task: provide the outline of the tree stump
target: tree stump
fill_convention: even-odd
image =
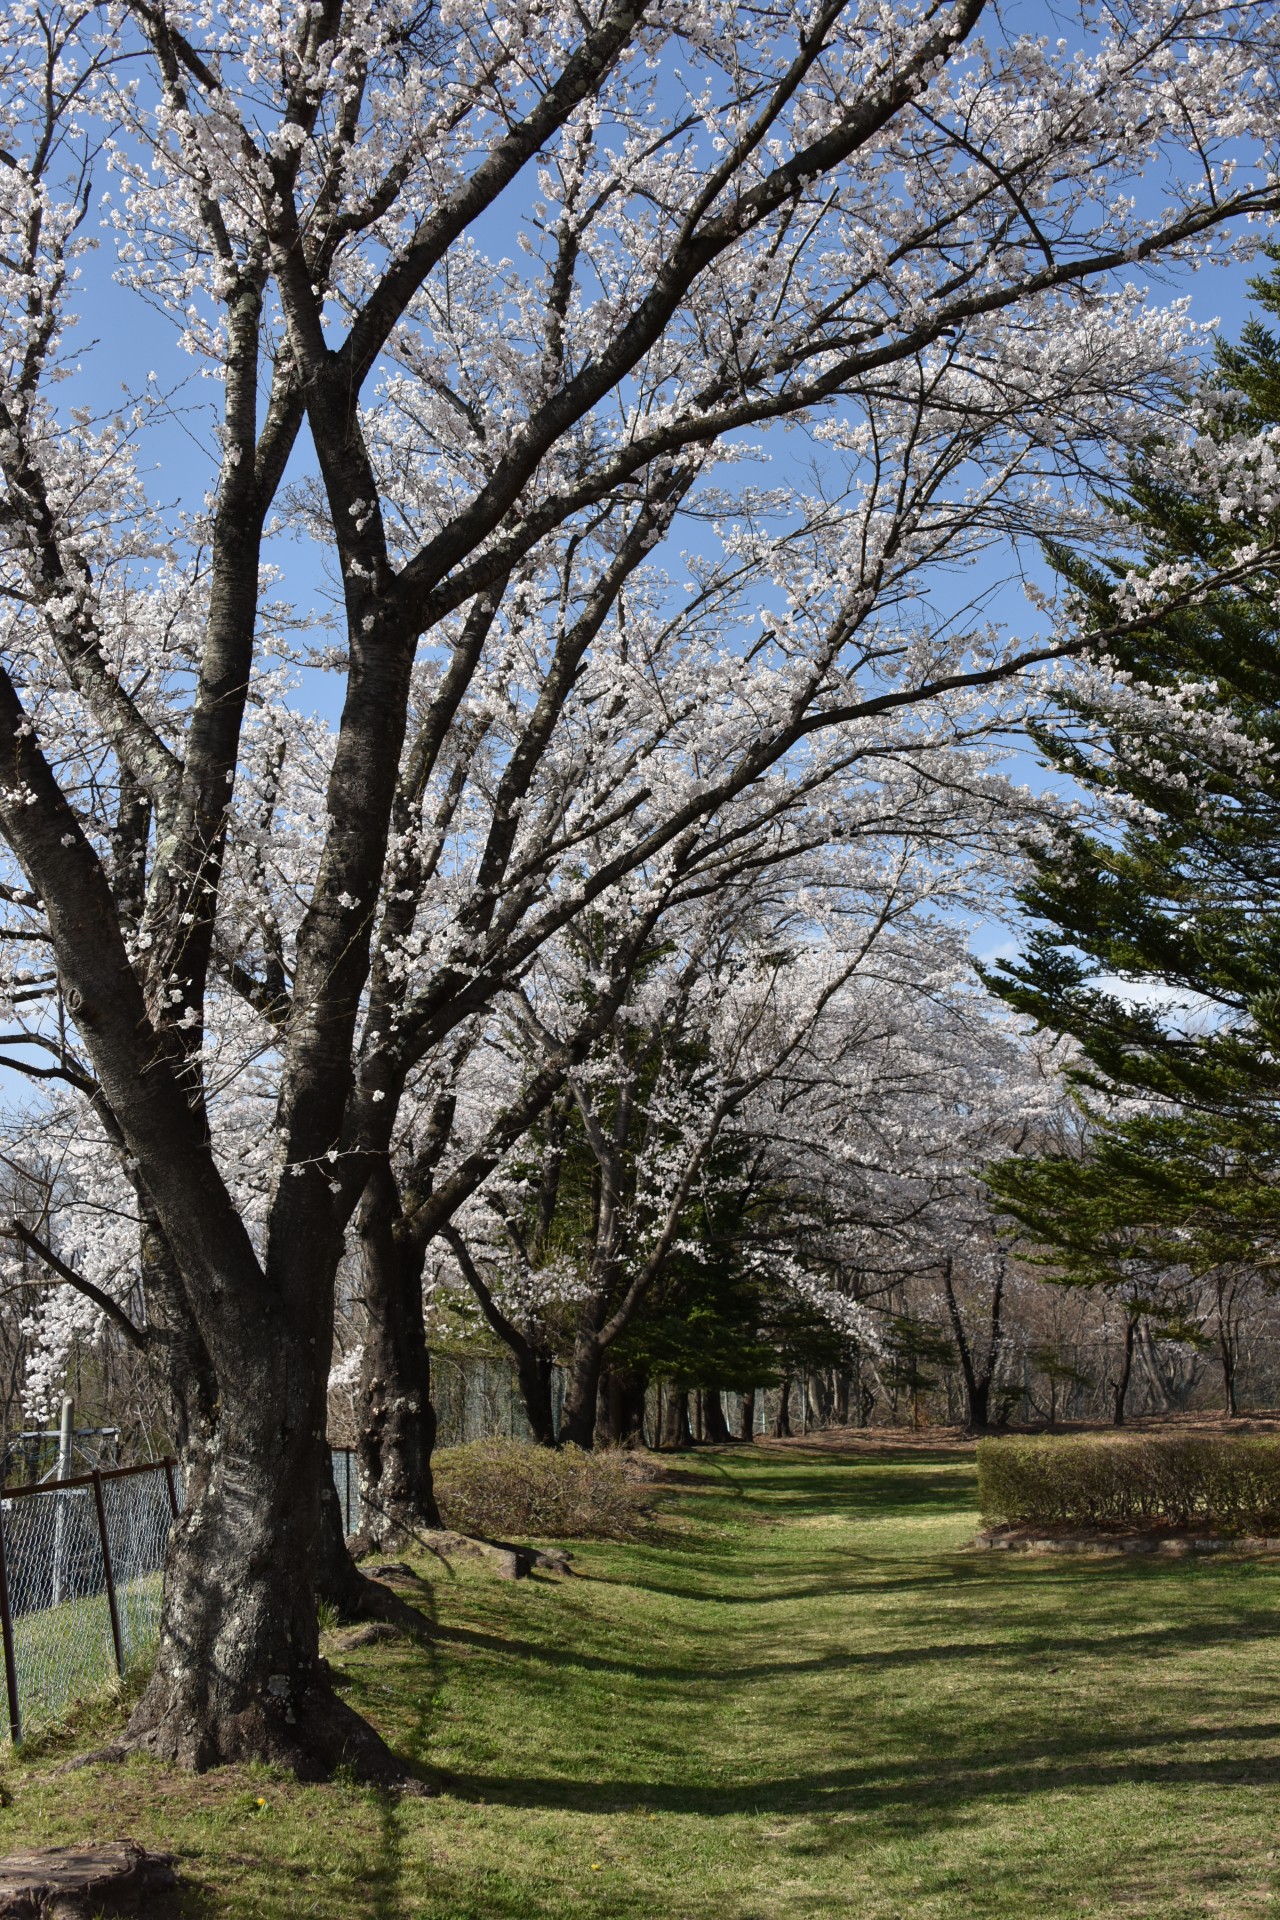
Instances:
[[[149,1853],[131,1840],[83,1847],[59,1847],[22,1851],[0,1860],[0,1920],[91,1920],[96,1914],[145,1916],[145,1920],[161,1920],[175,1909],[169,1897],[177,1890],[177,1879],[171,1855]]]

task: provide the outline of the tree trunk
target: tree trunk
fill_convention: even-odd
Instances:
[[[971,1387],[966,1381],[966,1430],[971,1433],[984,1433],[990,1429],[990,1402],[991,1380],[985,1376],[974,1377]]]
[[[517,1377],[526,1416],[534,1444],[553,1448],[556,1444],[556,1435],[552,1391],[553,1363],[550,1356],[537,1352],[530,1347],[515,1353]]]
[[[450,1247],[490,1326],[507,1347],[514,1361],[527,1419],[535,1444],[553,1447],[558,1443],[552,1395],[553,1360],[502,1312],[459,1230],[447,1221],[436,1230]]]
[[[595,1446],[636,1448],[645,1446],[644,1423],[648,1376],[633,1369],[606,1367],[602,1378],[595,1435]]]
[[[751,1443],[754,1437],[756,1398],[756,1389],[751,1388],[743,1390],[740,1429],[740,1438],[743,1442]]]
[[[660,1444],[664,1449],[683,1450],[693,1443],[688,1414],[688,1396],[685,1389],[668,1383],[664,1396],[660,1438]]]
[[[356,1436],[362,1496],[361,1543],[381,1550],[416,1532],[441,1526],[432,1480],[431,1459],[436,1427],[430,1384],[430,1360],[424,1329],[422,1287],[425,1250],[405,1228],[390,1176],[373,1179],[359,1220],[362,1286],[367,1319],[360,1385],[360,1417]]]
[[[806,1424],[806,1431],[811,1424],[816,1430],[822,1430],[829,1424],[831,1408],[831,1397],[829,1383],[825,1373],[815,1370],[809,1374],[807,1381],[807,1397],[808,1411],[811,1418]]]
[[[1216,1284],[1218,1313],[1217,1318],[1219,1351],[1224,1393],[1224,1411],[1229,1416],[1235,1416],[1238,1411],[1236,1383],[1236,1354],[1227,1301],[1227,1290],[1220,1275]]]
[[[1220,1349],[1224,1391],[1224,1411],[1229,1416],[1235,1416],[1238,1411],[1236,1383],[1236,1364],[1231,1342],[1227,1334],[1223,1333],[1220,1336]]]
[[[136,1186],[141,1218],[140,1265],[151,1338],[148,1359],[154,1361],[171,1420],[173,1438],[178,1454],[185,1459],[190,1451],[209,1445],[217,1414],[218,1391],[211,1360],[189,1308],[169,1244],[144,1187]]]
[[[724,1444],[729,1442],[732,1436],[724,1412],[719,1388],[706,1388],[699,1391],[701,1407],[701,1425],[704,1439],[713,1444]]]
[[[1113,1425],[1120,1426],[1125,1423],[1127,1394],[1131,1378],[1138,1321],[1134,1315],[1128,1315],[1126,1319],[1121,1371],[1114,1388],[1113,1409]]]
[[[960,1311],[954,1285],[952,1256],[948,1255],[942,1266],[943,1288],[959,1361],[965,1404],[965,1431],[971,1434],[985,1432],[988,1426],[991,1366],[978,1370]],[[913,1395],[913,1424],[915,1424],[915,1401]]]
[[[596,1418],[593,1436],[593,1446],[598,1449],[620,1446],[623,1421],[623,1398],[621,1378],[613,1368],[606,1366],[602,1371],[598,1392]]]
[[[773,1430],[773,1437],[779,1438],[792,1436],[789,1405],[791,1385],[791,1374],[785,1374],[781,1380],[779,1404]]]
[[[328,1349],[319,1363],[305,1326],[246,1355],[238,1374],[224,1368],[214,1443],[190,1448],[184,1462],[187,1504],[176,1523],[166,1563],[159,1649],[150,1681],[129,1722],[124,1745],[200,1771],[220,1763],[273,1760],[304,1778],[321,1778],[345,1762],[366,1777],[391,1781],[404,1771],[373,1730],[334,1694],[319,1660],[315,1588],[317,1544],[321,1536],[320,1486],[332,1482],[324,1428]]]
[[[847,1373],[840,1371],[834,1377],[833,1406],[832,1417],[837,1427],[846,1428],[849,1424],[850,1398],[850,1380]]]
[[[585,1451],[590,1451],[594,1443],[599,1385],[605,1357],[600,1345],[592,1314],[589,1309],[578,1332],[570,1365],[560,1425],[560,1442],[577,1446]]]

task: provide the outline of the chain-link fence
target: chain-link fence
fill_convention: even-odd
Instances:
[[[29,1430],[7,1434],[0,1442],[0,1486],[25,1485],[57,1477],[61,1435],[57,1428]],[[120,1465],[120,1433],[118,1428],[76,1426],[70,1430],[71,1448],[66,1473],[89,1473],[95,1466],[104,1470]]]
[[[343,1517],[344,1534],[349,1538],[359,1530],[361,1507],[357,1460],[354,1449],[347,1447],[331,1448],[331,1457],[334,1485]]]
[[[62,1719],[69,1705],[100,1691],[150,1647],[157,1632],[163,1562],[170,1526],[180,1504],[175,1463],[166,1461],[138,1467],[111,1469],[32,1487],[6,1489],[0,1496],[0,1611],[11,1738]]]
[[[165,1555],[171,1526],[182,1505],[181,1475],[174,1460],[106,1470],[34,1486],[0,1488],[0,1612],[9,1726],[13,1741],[61,1721],[73,1705],[100,1693],[152,1651],[158,1638]],[[360,1512],[358,1473],[352,1450],[333,1449],[334,1480],[348,1536],[358,1529]]]
[[[432,1356],[432,1404],[437,1422],[436,1443],[443,1447],[496,1437],[527,1439],[532,1437],[514,1366],[502,1356],[438,1354]],[[566,1383],[565,1371],[557,1366],[552,1369],[551,1390],[553,1418],[557,1431]]]

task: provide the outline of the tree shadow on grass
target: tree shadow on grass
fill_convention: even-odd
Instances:
[[[1002,1740],[997,1754],[970,1747],[945,1758],[932,1751],[896,1765],[881,1760],[726,1784],[693,1784],[647,1780],[581,1780],[452,1773],[446,1785],[455,1797],[526,1809],[573,1811],[597,1816],[638,1811],[688,1815],[712,1819],[734,1816],[868,1813],[900,1834],[964,1816],[979,1802],[1015,1803],[1025,1798],[1068,1790],[1141,1786],[1270,1785],[1280,1788],[1280,1720],[1243,1727],[1235,1724],[1123,1736],[1124,1754],[1103,1756],[1095,1739],[1063,1738],[1055,1747],[1038,1740]],[[1229,1751],[1233,1743],[1271,1744],[1275,1750],[1260,1756]],[[1186,1751],[1210,1745],[1228,1748],[1222,1755]]]
[[[1236,1607],[1223,1620],[1195,1619],[1117,1631],[1102,1619],[1092,1632],[1070,1634],[1050,1625],[1038,1633],[1021,1619],[1000,1637],[925,1638],[908,1646],[852,1647],[837,1645],[814,1657],[781,1655],[770,1660],[708,1660],[703,1642],[718,1640],[713,1628],[702,1630],[682,1660],[658,1662],[599,1653],[467,1627],[441,1626],[435,1636],[441,1648],[461,1647],[532,1665],[707,1687],[817,1674],[864,1673],[871,1675],[932,1666],[1005,1664],[1017,1669],[1048,1657],[1065,1667],[1078,1658],[1146,1661],[1274,1636],[1277,1623],[1274,1605],[1245,1610]],[[957,1622],[952,1612],[939,1622],[950,1635],[956,1634]],[[928,1620],[914,1622],[921,1635],[928,1633]]]
[[[728,1475],[749,1502],[757,1504],[764,1516],[855,1515],[869,1518],[881,1513],[913,1518],[923,1511],[952,1512],[973,1509],[977,1481],[971,1462],[933,1454],[918,1454],[899,1467],[855,1459],[833,1466],[827,1457],[818,1465],[798,1468],[788,1461],[782,1468],[743,1467]],[[680,1495],[681,1501],[722,1498],[720,1477]]]

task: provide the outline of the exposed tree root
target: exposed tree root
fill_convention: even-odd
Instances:
[[[571,1554],[565,1549],[541,1549],[462,1534],[450,1529],[422,1529],[398,1535],[399,1546],[414,1545],[447,1562],[454,1559],[474,1559],[484,1561],[500,1579],[518,1580],[535,1569],[565,1574],[571,1570]],[[360,1535],[351,1544],[352,1554],[361,1559],[371,1552],[384,1552],[388,1550],[383,1542],[373,1547]],[[384,1570],[373,1568],[375,1576]]]
[[[430,1623],[421,1611],[379,1578],[375,1569],[373,1577],[353,1567],[354,1581],[348,1584],[341,1607],[336,1608],[342,1621],[347,1624],[375,1621],[387,1623],[415,1639],[429,1637]]]
[[[405,1794],[425,1796],[432,1790],[413,1775],[369,1723],[339,1698],[326,1678],[321,1675],[289,1703],[263,1700],[215,1718],[207,1710],[191,1713],[180,1700],[151,1702],[149,1689],[134,1713],[122,1741],[95,1757],[112,1758],[139,1752],[173,1765],[200,1773],[218,1765],[263,1761],[283,1766],[301,1781],[324,1781],[342,1767],[364,1782]]]

